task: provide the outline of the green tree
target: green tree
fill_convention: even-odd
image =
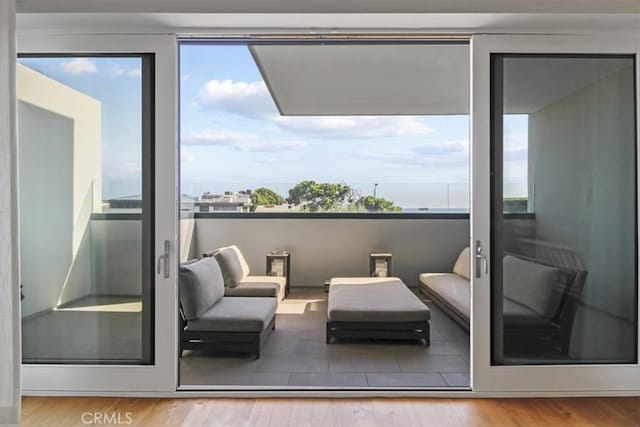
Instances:
[[[400,212],[401,208],[397,206],[391,201],[381,198],[375,197],[371,195],[361,197],[355,202],[355,206],[360,209],[368,211],[383,212]]]
[[[322,183],[317,183],[312,180],[306,180],[299,183],[289,190],[288,202],[297,205],[303,205],[302,210],[314,212],[319,211],[333,211],[340,210],[347,202],[351,202],[351,198],[354,193],[350,187],[344,184]]]
[[[251,195],[251,201],[253,206],[276,205],[280,205],[285,203],[286,201],[283,197],[276,193],[272,190],[264,187],[262,187],[253,191]]]

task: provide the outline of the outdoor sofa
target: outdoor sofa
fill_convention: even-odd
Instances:
[[[510,254],[503,257],[503,323],[505,349],[535,346],[550,346],[561,349],[565,354],[568,350],[575,315],[587,275],[587,271],[570,269],[544,263],[538,260],[517,255]],[[451,273],[424,273],[419,276],[421,290],[426,296],[467,330],[469,330],[470,316],[470,255],[469,248],[465,248],[459,256]]]

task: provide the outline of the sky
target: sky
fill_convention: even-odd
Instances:
[[[102,126],[102,154],[103,198],[119,197],[141,193],[141,116],[142,106],[141,83],[141,59],[129,57],[125,58],[107,58],[103,57],[85,58],[73,58],[50,57],[46,58],[20,58],[18,62],[83,93],[101,102]]]
[[[294,116],[280,116],[248,48],[242,45],[219,45],[183,44],[180,49],[181,127],[182,188],[185,193],[198,195],[205,191],[220,192],[267,186],[286,196],[286,190],[301,180],[310,179],[320,182],[342,182],[354,186],[363,194],[371,194],[377,182],[377,196],[389,198],[405,207],[421,207],[427,204],[445,204],[468,207],[469,156],[469,117],[465,115],[419,116]],[[524,164],[521,150],[508,155],[507,180],[526,180],[526,115],[508,119],[511,148],[524,146]]]
[[[469,157],[469,117],[465,115],[419,116],[366,116],[302,117],[280,116],[247,47],[243,45],[207,45],[183,44],[180,48],[180,100],[181,184],[183,193],[199,196],[206,190],[216,193],[266,186],[285,196],[289,187],[302,180],[347,183],[364,195],[373,193],[374,184],[378,184],[377,195],[391,200],[404,207],[468,207]],[[140,194],[141,189],[141,60],[137,58],[22,58],[18,61],[102,102],[103,198]],[[505,121],[505,195],[526,195],[527,116],[506,116]]]

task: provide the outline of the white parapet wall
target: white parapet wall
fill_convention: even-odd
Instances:
[[[23,317],[51,309],[61,303],[92,293],[92,278],[90,250],[90,220],[92,212],[100,212],[102,203],[101,184],[102,167],[101,154],[101,102],[23,65],[17,65],[19,184],[21,235],[21,263],[22,279],[27,297],[23,303]]]

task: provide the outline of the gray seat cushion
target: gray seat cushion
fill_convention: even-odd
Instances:
[[[220,248],[213,252],[213,255],[219,264],[224,278],[224,284],[228,287],[234,287],[238,285],[248,273],[248,267],[244,258],[238,249],[234,246]]]
[[[436,294],[448,303],[467,319],[470,319],[470,281],[454,273],[422,273],[419,277],[421,287],[427,290],[427,293],[431,292]]]
[[[202,316],[187,323],[188,331],[216,332],[262,332],[269,324],[275,315],[277,304],[275,298],[267,298],[251,297],[249,298],[237,297],[232,298],[224,297],[216,304],[208,309]]]
[[[222,299],[224,294],[224,284],[222,274],[217,262],[212,258],[205,258],[198,261],[191,261],[181,265],[179,271],[179,293],[183,311],[187,321],[200,317],[211,307]]]
[[[333,279],[330,284],[328,302],[328,320],[333,321],[356,322],[413,322],[428,321],[430,317],[430,311],[403,282],[398,279],[388,278],[372,278],[371,282],[355,283],[348,280],[341,283],[338,279]]]
[[[504,324],[505,328],[545,328],[551,325],[551,320],[540,315],[530,308],[508,298],[503,298],[503,308]]]
[[[279,296],[280,286],[276,283],[262,283],[243,282],[232,288],[227,287],[225,290],[225,296],[232,297],[271,297],[275,298]]]

